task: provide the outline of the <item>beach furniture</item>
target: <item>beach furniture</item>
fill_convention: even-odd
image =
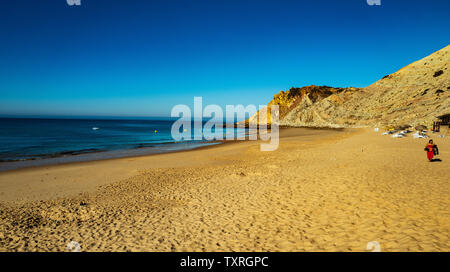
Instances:
[[[403,138],[406,136],[404,134],[400,133],[395,133],[397,134],[393,134],[392,137],[395,138]]]

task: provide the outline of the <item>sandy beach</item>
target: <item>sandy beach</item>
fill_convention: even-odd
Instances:
[[[378,241],[382,251],[450,251],[450,245],[450,164],[450,136],[443,138],[433,137],[440,150],[440,162],[428,162],[423,148],[427,140],[408,137],[401,139],[384,136],[369,129],[325,130],[299,129],[282,129],[279,150],[272,152],[260,152],[259,142],[245,141],[185,152],[23,169],[0,173],[0,251],[67,251],[66,246],[70,241],[79,242],[82,251],[366,251],[367,242]]]

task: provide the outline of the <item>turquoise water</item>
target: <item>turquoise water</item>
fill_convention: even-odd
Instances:
[[[169,152],[196,148],[218,143],[204,140],[180,141],[174,141],[171,135],[171,128],[174,121],[169,119],[163,120],[125,120],[71,119],[0,118],[0,170],[15,168],[22,166],[17,161],[34,161],[45,160],[45,163],[56,163],[83,160],[89,160]],[[245,133],[245,129],[233,129],[234,134]],[[24,165],[36,165],[43,164],[34,162]]]

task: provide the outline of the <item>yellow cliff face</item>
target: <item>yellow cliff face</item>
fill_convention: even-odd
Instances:
[[[407,124],[412,126],[421,125],[430,125],[438,116],[450,113],[450,45],[425,58],[411,64],[392,74],[388,75],[366,88],[335,88],[324,86],[309,86],[282,91],[275,95],[268,105],[269,109],[271,105],[278,105],[280,109],[280,126],[334,127],[393,126]],[[259,124],[258,113],[246,122]],[[268,119],[270,124],[270,113]]]
[[[271,123],[270,110],[272,105],[279,105],[279,115],[280,121],[283,120],[300,106],[302,105],[306,105],[310,106],[317,102],[321,101],[327,98],[336,103],[342,103],[343,99],[337,94],[342,94],[344,98],[348,94],[360,90],[357,88],[335,88],[327,86],[318,86],[312,85],[299,88],[292,88],[287,91],[281,91],[277,94],[275,94],[273,98],[269,103],[267,107],[267,118],[263,118],[259,119],[260,112],[257,113],[248,120],[249,123],[262,123],[264,122]],[[289,124],[283,124],[289,126]]]

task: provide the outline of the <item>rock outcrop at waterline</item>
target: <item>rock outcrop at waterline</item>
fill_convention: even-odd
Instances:
[[[325,86],[310,86],[299,88],[292,88],[288,91],[276,94],[267,106],[267,116],[270,124],[270,107],[277,104],[280,110],[279,117],[281,126],[326,127],[353,127],[376,126],[393,126],[407,124],[414,126],[424,124],[430,124],[437,116],[450,113],[450,45],[427,57],[411,64],[392,74],[388,75],[366,88],[336,88]],[[248,119],[245,123],[258,123],[259,112]]]

